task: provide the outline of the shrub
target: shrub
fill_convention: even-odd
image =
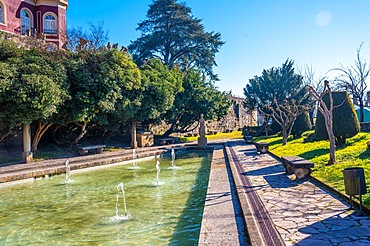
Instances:
[[[332,92],[334,108],[333,111],[333,132],[335,136],[337,146],[341,146],[345,145],[346,138],[349,138],[357,135],[360,129],[360,125],[355,112],[353,104],[347,92],[343,91],[344,92]],[[316,120],[315,134],[318,139],[328,139],[328,135],[326,130],[324,116],[319,112],[318,112]],[[326,94],[323,98],[323,100],[329,109],[329,94]]]
[[[292,131],[292,136],[293,134],[294,138],[301,137],[302,133],[307,131],[311,129],[312,125],[310,120],[309,115],[307,112],[304,112],[297,116],[297,117],[293,126]]]
[[[272,122],[270,126],[269,126],[271,131],[271,135],[276,134],[282,131],[282,129],[280,125],[274,120],[272,120]]]

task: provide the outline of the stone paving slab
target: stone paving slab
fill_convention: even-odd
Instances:
[[[231,186],[232,185],[228,173],[224,153],[224,147],[221,145],[215,145],[214,149],[210,174],[204,210],[199,241],[198,245],[206,246],[207,245],[248,245],[246,241],[246,233],[244,230],[244,225],[241,213],[238,213],[238,206],[235,202],[236,197],[233,198]]]
[[[254,145],[247,145],[243,142],[239,141],[229,142],[242,168],[241,177],[248,177],[252,187],[257,193],[268,212],[270,217],[284,241],[286,245],[336,245],[340,246],[349,245],[370,245],[370,220],[368,216],[359,216],[351,210],[347,210],[349,205],[343,201],[309,181],[301,183],[290,179],[285,173],[285,170],[279,161],[268,154],[257,155]]]

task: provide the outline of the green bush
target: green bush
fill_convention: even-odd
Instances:
[[[345,145],[346,139],[357,135],[360,129],[360,125],[355,112],[353,104],[347,92],[343,91],[344,92],[332,92],[334,108],[333,111],[333,132],[335,136],[336,140],[336,145],[339,147]],[[315,130],[316,137],[319,139],[328,139],[328,135],[326,130],[324,117],[319,111],[317,114]],[[326,94],[323,98],[323,100],[329,109],[329,94]]]
[[[282,127],[274,120],[272,120],[272,122],[270,126],[269,125],[271,132],[270,136],[271,135],[276,134],[282,131]]]
[[[297,117],[293,126],[292,132],[292,136],[293,134],[294,138],[301,137],[302,133],[307,131],[311,129],[312,125],[310,120],[309,115],[307,112],[304,112],[297,116]]]

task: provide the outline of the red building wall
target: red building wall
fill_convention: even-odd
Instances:
[[[57,44],[60,48],[63,45],[66,39],[66,16],[67,2],[58,0],[50,1],[49,0],[48,5],[44,5],[41,1],[37,1],[37,5],[33,0],[21,1],[23,0],[0,0],[5,8],[5,24],[0,24],[0,30],[16,34],[21,34],[21,21],[20,17],[22,8],[27,8],[32,14],[32,24],[37,34],[43,33],[43,27],[44,29],[43,20],[44,14],[50,12],[56,15],[57,19],[58,33],[45,35],[44,39],[48,42],[52,42]]]

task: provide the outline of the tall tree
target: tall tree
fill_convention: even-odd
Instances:
[[[244,89],[244,93],[246,100],[244,106],[250,110],[258,110],[261,114],[265,116],[265,126],[269,118],[274,117],[276,122],[289,133],[292,125],[297,115],[298,115],[302,112],[299,105],[306,103],[305,98],[306,94],[302,76],[296,73],[294,69],[294,61],[287,59],[285,63],[281,67],[277,68],[273,67],[267,70],[263,70],[262,75],[249,80],[249,82]],[[293,102],[294,100],[294,113],[292,114],[292,108],[288,101]]]
[[[52,123],[48,119],[58,112],[58,107],[63,104],[68,97],[66,79],[66,73],[64,67],[59,64],[51,58],[55,54],[49,53],[47,57],[42,55],[43,51],[39,50],[24,50],[20,49],[15,55],[4,60],[1,66],[3,68],[0,74],[0,81],[5,82],[6,88],[0,95],[0,104],[1,118],[8,118],[8,121],[11,126],[25,124],[37,123],[36,132],[32,145],[32,151],[36,151],[39,142],[42,136]],[[12,48],[7,46],[1,48]]]
[[[118,101],[115,112],[111,115],[110,114],[111,123],[117,127],[128,121],[131,121],[131,139],[132,147],[136,147],[136,123],[141,122],[161,120],[164,113],[173,105],[176,95],[182,88],[182,72],[175,68],[171,70],[158,59],[151,59],[140,67],[141,81],[141,85],[131,90],[127,90],[123,91],[123,97]]]
[[[207,81],[198,70],[190,69],[185,75],[182,82],[183,90],[176,95],[175,102],[171,108],[165,115],[165,121],[171,126],[164,134],[164,136],[168,136],[172,133],[177,132],[184,133],[192,131],[197,125],[200,115],[204,113],[204,119],[209,120],[220,119],[227,114],[228,109],[231,105],[231,101],[228,98],[228,93],[218,91],[212,82]]]
[[[295,72],[294,67],[294,62],[288,59],[281,67],[277,68],[273,67],[270,69],[264,69],[261,76],[256,76],[252,79],[249,80],[249,82],[244,89],[244,94],[246,98],[245,106],[246,106],[250,109],[257,109],[262,110],[266,106],[273,106],[276,99],[277,103],[282,103],[286,100],[292,100],[301,101],[305,94],[305,88],[303,84],[303,77]]]
[[[290,103],[288,100],[283,101],[283,103],[278,103],[277,100],[274,100],[274,104],[271,106],[267,106],[267,108],[270,112],[266,113],[272,117],[277,124],[281,126],[283,138],[282,145],[286,145],[288,137],[291,133],[296,119],[299,115],[303,113],[303,107],[298,104],[293,99]]]
[[[336,71],[340,73],[340,74],[335,80],[340,88],[348,91],[355,103],[359,105],[360,111],[360,122],[364,122],[364,103],[365,95],[367,88],[367,80],[370,73],[370,66],[365,59],[361,58],[360,54],[363,43],[357,50],[357,59],[354,65],[352,64],[346,67],[341,64],[338,68],[331,69],[331,71]]]
[[[307,90],[316,101],[317,99],[318,106],[318,110],[322,115],[324,117],[325,127],[327,132],[330,145],[330,158],[327,164],[331,165],[335,163],[336,161],[336,152],[335,137],[333,129],[333,114],[334,104],[333,99],[332,92],[329,86],[329,81],[325,80],[324,83],[324,88],[323,92],[320,93],[315,90],[312,86],[307,86]],[[326,94],[329,98],[329,102],[327,106],[323,99]]]
[[[141,37],[130,44],[129,49],[133,56],[136,63],[140,65],[146,60],[150,58],[158,58],[171,69],[176,63],[184,70],[191,68],[198,68],[212,79],[217,79],[217,77],[213,72],[213,68],[216,64],[215,59],[215,55],[224,43],[221,39],[221,33],[207,32],[205,31],[200,19],[195,18],[192,14],[190,8],[183,3],[179,3],[175,0],[155,0],[149,7],[146,20],[142,21],[137,28],[141,33]]]
[[[301,71],[297,72],[303,76],[303,82],[306,86],[310,86],[317,91],[324,91],[324,82],[327,78],[327,77],[321,74],[320,75],[316,75],[314,70],[313,70],[312,66],[306,66],[303,72]],[[316,100],[312,100],[308,102],[310,106],[309,113],[311,124],[312,125],[314,125],[315,112],[317,112],[317,102]]]
[[[96,119],[99,114],[113,112],[116,108],[116,103],[122,96],[122,91],[125,90],[131,91],[140,81],[140,73],[130,56],[121,52],[116,49],[104,50],[100,52],[88,53],[81,52],[73,55],[67,64],[68,79],[72,98],[66,102],[66,114],[70,121],[81,127],[81,131],[72,143],[75,144],[86,134],[88,125],[91,121]]]

